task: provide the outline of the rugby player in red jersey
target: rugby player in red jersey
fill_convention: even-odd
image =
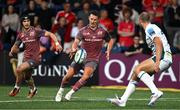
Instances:
[[[24,45],[24,52],[23,63],[18,66],[16,70],[17,75],[16,76],[16,82],[14,88],[10,91],[9,96],[16,96],[18,92],[19,94],[21,82],[25,80],[30,88],[27,98],[31,98],[37,93],[37,89],[35,86],[34,81],[32,77],[33,68],[35,68],[40,62],[40,56],[39,58],[40,50],[40,37],[43,36],[51,37],[54,41],[56,46],[55,49],[56,51],[60,52],[62,49],[61,45],[58,42],[55,35],[53,33],[43,30],[39,29],[41,28],[36,28],[30,25],[30,20],[28,16],[26,15],[24,15],[21,19],[22,30],[19,33],[17,37],[16,41],[12,47],[10,53],[9,51],[9,56],[12,57],[19,52],[19,46],[22,42]]]
[[[101,50],[103,46],[103,41],[108,39],[109,41],[106,53],[107,60],[109,60],[109,58],[110,52],[113,46],[115,39],[111,37],[107,31],[102,27],[98,24],[99,17],[97,11],[91,11],[89,15],[89,24],[81,29],[80,30],[74,41],[71,49],[71,53],[75,53],[77,51],[79,43],[80,43],[81,40],[81,48],[85,49],[87,53],[87,56],[85,60],[82,64],[78,64],[73,61],[68,70],[67,73],[62,80],[60,87],[55,98],[56,103],[57,102],[60,102],[62,99],[65,84],[67,84],[76,72],[80,70],[78,70],[79,67],[84,68],[84,72],[81,78],[77,81],[69,92],[65,95],[65,99],[68,100],[70,100],[72,95],[82,87],[93,73],[96,68],[98,64],[101,53]]]

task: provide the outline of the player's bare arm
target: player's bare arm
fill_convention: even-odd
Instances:
[[[72,45],[71,49],[69,53],[70,57],[70,60],[72,58],[77,50],[78,46],[80,42],[80,40],[76,38],[75,39]]]
[[[108,61],[109,60],[110,52],[112,48],[115,41],[115,39],[113,38],[109,41],[106,53],[106,57]]]
[[[56,37],[53,33],[46,31],[45,34],[45,36],[51,37],[53,40],[55,44],[55,50],[59,52],[63,51],[62,50],[62,47],[59,43]]]
[[[155,68],[155,72],[159,72],[159,67],[162,53],[162,43],[159,37],[155,37],[153,41],[154,41],[156,48],[156,61]]]
[[[12,57],[13,55],[18,53],[19,51],[19,49],[17,45],[15,43],[12,47],[10,53],[9,51],[9,56]]]
[[[72,51],[76,51],[80,42],[80,40],[76,38],[72,45]]]

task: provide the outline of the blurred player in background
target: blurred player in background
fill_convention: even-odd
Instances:
[[[71,56],[71,58],[76,51],[77,51],[79,43],[80,43],[81,40],[81,48],[83,48],[85,49],[87,53],[87,57],[83,63],[82,64],[78,64],[74,62],[72,62],[69,68],[67,73],[62,80],[60,87],[55,98],[55,101],[60,102],[62,99],[63,94],[64,90],[64,86],[68,83],[73,76],[73,75],[79,71],[79,68],[84,68],[84,72],[82,77],[78,80],[69,92],[65,95],[65,99],[68,100],[70,100],[72,95],[80,89],[87,81],[92,75],[98,64],[100,55],[101,55],[101,50],[103,46],[103,41],[106,40],[110,40],[108,46],[106,56],[108,61],[109,59],[109,55],[114,43],[115,39],[111,38],[111,37],[107,31],[99,25],[98,24],[98,18],[99,20],[98,12],[96,11],[91,11],[89,15],[89,25],[86,26],[81,29],[75,38],[75,39],[72,46],[70,54]]]
[[[154,73],[162,72],[166,70],[171,66],[172,62],[172,57],[170,47],[167,40],[165,35],[157,25],[153,24],[150,23],[150,17],[148,13],[146,12],[141,13],[141,14],[139,18],[139,22],[142,27],[144,28],[146,35],[146,41],[149,47],[153,52],[153,56],[150,58],[142,62],[134,68],[133,74],[129,83],[124,93],[120,98],[118,97],[110,99],[107,99],[111,102],[117,105],[122,107],[126,106],[126,103],[130,95],[134,92],[137,85],[139,81],[142,81],[151,91],[152,95],[148,104],[150,106],[152,106],[163,94],[155,85],[151,77]]]
[[[16,70],[19,65],[22,64],[23,60],[23,57],[24,53],[23,52],[24,48],[23,50],[24,47],[22,42],[19,47],[19,52],[17,54],[17,58],[11,58],[10,60],[11,66],[12,64],[13,73],[16,78],[17,75]]]
[[[21,83],[24,79],[25,80],[30,88],[27,98],[31,98],[37,93],[37,89],[35,86],[34,81],[32,77],[33,68],[37,66],[40,62],[40,56],[39,58],[40,50],[40,41],[39,41],[41,36],[51,37],[54,41],[56,45],[55,50],[56,48],[56,51],[60,52],[62,49],[61,45],[58,42],[55,35],[53,33],[43,30],[39,29],[41,28],[36,28],[30,25],[30,21],[29,16],[25,15],[21,17],[21,21],[22,29],[19,33],[18,35],[15,43],[11,49],[10,53],[9,51],[9,56],[12,57],[19,52],[19,47],[22,42],[24,46],[24,55],[22,64],[19,65],[16,70],[16,82],[14,87],[11,92],[10,90],[9,96],[16,96],[18,92],[19,94]]]

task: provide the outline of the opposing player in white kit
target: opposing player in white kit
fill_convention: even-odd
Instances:
[[[144,12],[140,14],[139,21],[140,25],[144,28],[146,36],[146,41],[149,47],[153,52],[153,56],[150,58],[142,62],[134,68],[133,74],[129,83],[124,93],[121,97],[111,98],[107,100],[118,106],[122,107],[126,106],[126,103],[130,95],[134,92],[137,85],[139,81],[142,81],[151,91],[152,95],[148,104],[150,106],[154,104],[163,94],[163,92],[159,90],[158,89],[155,85],[151,77],[154,73],[162,72],[167,69],[169,68],[172,63],[172,57],[170,47],[167,41],[166,37],[159,27],[154,24],[151,24],[150,21],[150,17],[147,12]]]

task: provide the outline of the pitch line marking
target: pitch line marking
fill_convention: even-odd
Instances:
[[[162,100],[180,100],[180,98],[159,98]],[[50,98],[54,99],[56,97],[54,96],[37,96],[35,97],[44,98]],[[139,99],[132,98],[127,99],[130,100],[149,100],[149,98],[137,98]],[[72,97],[72,99],[85,99],[83,100],[87,99],[88,101],[88,98],[78,97]],[[89,99],[92,99],[97,100],[95,99],[100,100],[107,99],[107,97],[105,98],[90,98],[89,96]],[[108,98],[110,98],[109,96]],[[111,98],[113,98],[112,96]]]
[[[41,98],[55,98],[55,96],[36,96],[34,97]],[[166,97],[168,98],[161,98],[159,99],[170,100],[180,100],[180,98],[170,98]],[[132,98],[127,99],[130,100],[128,99],[133,100],[150,100],[147,98],[137,98],[139,99]],[[82,97],[71,97],[74,99],[87,99],[92,97],[87,97],[89,98],[85,97],[84,98]],[[92,98],[95,99],[106,99],[106,97],[102,98]],[[108,98],[110,98],[109,96]],[[111,98],[113,98],[112,96]]]
[[[48,102],[49,101],[50,102],[55,100],[3,100],[5,101],[0,100],[0,103],[7,103],[20,102],[42,102],[40,101],[44,102]]]
[[[52,99],[48,100],[43,99],[45,100],[41,99],[43,100],[38,99],[40,100],[35,99],[33,100],[3,100],[5,101],[1,100],[0,99],[0,103],[10,103],[23,102],[21,103],[26,102],[54,102],[56,101]],[[96,101],[108,101],[106,99],[102,98],[95,98],[85,99],[78,97],[72,97],[72,99],[76,99],[80,100],[81,98],[81,100]],[[162,98],[158,101],[164,101],[162,102],[169,101],[178,101],[179,103],[180,99],[180,98]],[[150,99],[144,98],[138,99],[134,99],[131,98],[127,100],[135,101],[139,100],[140,101],[145,101]]]

